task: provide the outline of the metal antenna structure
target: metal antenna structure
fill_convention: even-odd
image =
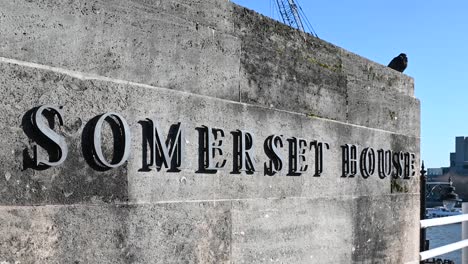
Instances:
[[[310,32],[313,36],[318,37],[304,13],[301,7],[293,0],[276,0],[276,1],[280,15],[284,23],[303,32],[308,32],[305,30],[304,23]]]

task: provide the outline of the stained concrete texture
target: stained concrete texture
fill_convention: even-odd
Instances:
[[[319,39],[308,36],[305,42],[302,34],[284,25],[224,0],[196,1],[83,1],[70,3],[49,0],[45,1],[11,1],[2,3],[0,30],[0,56],[74,70],[156,86],[301,113],[370,127],[419,136],[419,109],[419,101],[414,98],[414,83],[410,77],[365,59]]]
[[[90,1],[68,2],[47,0],[43,1],[5,1],[0,4],[0,85],[3,97],[0,107],[0,263],[340,263],[408,263],[418,260],[418,234],[419,191],[417,176],[406,179],[379,178],[376,172],[367,179],[358,175],[352,178],[342,178],[342,145],[349,144],[415,154],[415,174],[419,165],[419,102],[414,96],[414,84],[411,78],[308,35],[306,40],[296,31],[244,8],[222,0],[196,1]],[[121,167],[98,171],[91,161],[89,128],[93,118],[107,112],[118,112],[128,123],[132,135],[130,157]],[[35,141],[30,122],[32,110],[41,105],[53,105],[62,109],[63,125],[54,124],[53,130],[65,139],[69,152],[64,164],[42,170],[31,167]],[[166,137],[171,126],[179,122],[185,126],[185,167],[178,172],[144,168],[148,157],[147,142],[143,139],[144,123],[148,118],[157,121]],[[314,176],[316,158],[311,151],[304,155],[308,170],[300,176],[288,175],[290,152],[287,139],[299,138],[328,144],[323,157],[323,171],[320,177]],[[200,171],[200,129],[204,126],[222,129],[225,133],[222,146],[225,169],[210,173]],[[252,158],[255,169],[253,173],[235,172],[234,138],[231,133],[240,129],[254,134]],[[284,158],[283,170],[270,177],[263,168],[269,164],[263,141],[270,135],[281,135],[285,146],[278,151]],[[111,160],[114,150],[111,128],[104,127],[104,155]]]

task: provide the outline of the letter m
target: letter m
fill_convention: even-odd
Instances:
[[[146,136],[143,140],[149,143],[150,147],[150,161],[147,167],[153,167],[154,165],[159,172],[163,166],[169,170],[167,171],[175,172],[180,171],[184,164],[185,148],[185,132],[184,127],[181,123],[173,124],[169,130],[167,138],[165,138],[158,123],[151,120],[152,119],[146,119],[150,128]]]

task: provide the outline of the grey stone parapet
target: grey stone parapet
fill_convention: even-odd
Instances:
[[[300,113],[313,117],[319,117],[419,137],[419,117],[419,102],[414,96],[414,83],[412,78],[337,47],[325,41],[309,36],[305,40],[300,32],[225,0],[193,1],[117,1],[110,4],[105,1],[84,1],[78,2],[48,1],[2,2],[2,22],[0,26],[0,56],[141,83],[155,86]]]
[[[418,257],[419,219],[419,187],[420,105],[414,94],[414,83],[412,78],[311,36],[304,37],[298,31],[225,0],[181,0],[77,1],[44,0],[40,1],[0,1],[0,223],[0,264],[25,263],[303,263],[415,263]],[[162,134],[168,138],[171,125],[184,124],[184,166],[173,171],[163,166],[147,166],[149,141],[142,123],[149,119],[159,123]],[[100,144],[104,156],[111,162],[119,145],[130,146],[129,158],[116,168],[97,168],[93,162],[91,127],[97,117],[108,112],[117,113],[128,122],[129,141],[114,143],[122,131],[112,129],[104,122]],[[345,170],[345,149],[351,145],[362,150],[385,151],[397,159],[392,165],[397,172],[397,179],[380,174],[378,167],[366,177],[372,155],[364,155],[359,164],[368,164],[354,176]],[[53,154],[41,144],[34,124],[41,121],[67,144],[67,158],[59,165],[46,168],[31,165],[40,154],[47,159]],[[206,148],[202,132],[210,128],[220,129],[226,134],[215,155],[226,161],[224,169],[205,171]],[[251,161],[256,170],[236,171],[239,154],[235,152],[249,144],[234,135],[240,131],[251,134]],[[276,153],[284,157],[283,167],[271,175],[267,173],[272,151],[267,139],[273,135],[283,139]],[[38,106],[53,106],[62,117],[35,116]],[[312,150],[323,143],[323,155],[319,157],[312,151],[300,155],[305,148],[293,145],[301,140]],[[304,168],[300,173],[291,164]]]

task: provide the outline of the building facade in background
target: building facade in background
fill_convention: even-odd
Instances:
[[[428,181],[437,182],[441,182],[448,181],[449,177],[451,177],[453,181],[456,191],[464,201],[468,200],[468,137],[460,136],[455,138],[455,152],[450,153],[450,167],[429,168],[427,173]],[[429,202],[440,202],[440,193],[443,193],[443,189],[442,192],[430,194],[428,198]]]

